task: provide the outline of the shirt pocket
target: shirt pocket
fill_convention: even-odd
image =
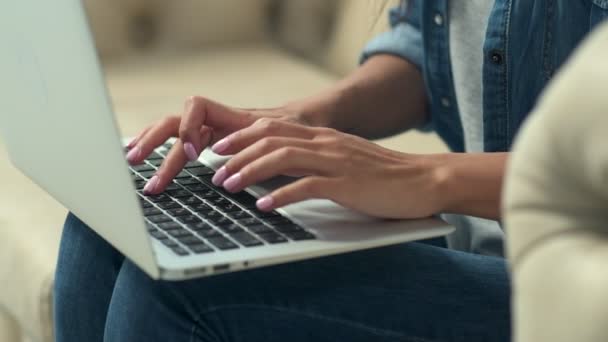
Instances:
[[[595,27],[599,23],[608,18],[608,0],[591,0],[592,4],[591,7],[590,20],[590,24],[591,28]]]

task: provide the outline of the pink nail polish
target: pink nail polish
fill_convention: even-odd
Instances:
[[[133,148],[128,152],[126,157],[128,162],[131,164],[133,164],[138,160],[140,159],[142,151],[140,147],[138,146],[137,146]]]
[[[222,139],[212,146],[212,151],[217,154],[220,154],[226,151],[228,148],[230,144],[230,142],[228,138],[223,138],[225,139]]]
[[[152,177],[145,186],[143,190],[144,194],[150,194],[154,193],[156,189],[159,182],[159,178],[158,175],[156,175]]]
[[[186,155],[190,161],[194,161],[198,159],[198,154],[193,144],[189,142],[188,142],[184,144],[184,150],[186,154]]]
[[[256,202],[257,208],[263,211],[269,211],[273,209],[274,199],[270,196],[266,196],[264,197],[263,197]]]
[[[226,179],[228,175],[228,174],[227,170],[225,166],[222,166],[215,174],[212,179],[212,183],[217,186],[221,186],[221,185]]]
[[[241,182],[242,178],[240,173],[236,173],[230,177],[223,183],[223,187],[227,190],[231,192],[234,192],[239,186]]]

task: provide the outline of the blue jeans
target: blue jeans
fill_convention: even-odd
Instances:
[[[192,280],[178,282],[156,281],[150,278],[73,215],[69,215],[64,228],[55,282],[55,323],[57,342],[79,341],[148,341],[350,341],[510,341],[509,281],[504,259],[475,255],[419,243],[411,243]]]

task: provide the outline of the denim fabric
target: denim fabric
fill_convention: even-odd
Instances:
[[[70,214],[65,225],[61,245],[54,292],[56,337],[58,342],[80,341],[147,341],[293,341],[468,341],[510,341],[509,307],[509,281],[504,259],[470,254],[419,243],[412,243],[187,281],[175,282],[155,281],[151,279],[75,217]]]
[[[496,0],[489,20],[484,47],[483,88],[484,147],[487,152],[508,151],[519,128],[534,106],[539,95],[559,67],[563,64],[585,35],[601,21],[608,17],[608,0]],[[454,88],[449,49],[448,0],[409,0],[390,12],[391,30],[377,37],[368,44],[362,55],[362,62],[375,54],[386,53],[400,56],[417,65],[423,73],[430,102],[430,121],[423,129],[434,129],[454,152],[465,152],[463,134]]]

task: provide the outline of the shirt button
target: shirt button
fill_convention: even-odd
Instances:
[[[491,62],[497,65],[501,65],[503,62],[503,56],[502,51],[498,50],[492,50],[489,55]]]
[[[451,103],[450,99],[446,97],[442,97],[440,100],[442,106],[446,108],[449,107],[450,107]]]
[[[436,13],[434,17],[434,21],[437,26],[442,26],[444,22],[444,19],[442,14],[440,13]]]

